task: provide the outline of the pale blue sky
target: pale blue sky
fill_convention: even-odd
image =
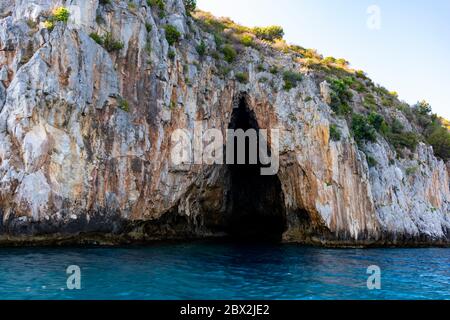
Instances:
[[[249,26],[278,24],[284,27],[287,41],[308,48],[314,48],[324,55],[348,59],[354,68],[365,70],[373,80],[392,91],[397,91],[402,99],[411,104],[423,99],[429,101],[433,107],[433,111],[450,120],[450,0],[381,0],[377,1],[357,0],[204,0],[197,0],[198,7],[217,16],[226,16],[241,24]],[[367,27],[368,14],[367,10],[370,5],[377,5],[381,10],[381,30],[372,30]]]

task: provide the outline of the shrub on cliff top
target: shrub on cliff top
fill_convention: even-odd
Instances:
[[[282,27],[278,26],[269,26],[267,27],[257,27],[253,28],[253,31],[255,35],[259,38],[263,40],[272,41],[274,41],[278,39],[283,39],[284,35],[284,31]]]

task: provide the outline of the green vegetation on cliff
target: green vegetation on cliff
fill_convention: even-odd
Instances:
[[[166,25],[165,27],[165,31],[166,39],[170,46],[174,45],[176,43],[180,40],[181,35],[177,28],[175,26],[171,25]]]
[[[50,31],[54,29],[55,25],[56,21],[57,22],[67,23],[69,19],[70,15],[70,14],[69,10],[65,7],[58,7],[53,10],[48,18],[44,23],[44,27],[50,30]]]
[[[284,82],[284,90],[288,91],[296,87],[306,72],[312,72],[318,85],[324,81],[329,83],[331,91],[331,101],[330,106],[336,116],[346,119],[353,136],[360,146],[364,149],[364,144],[368,142],[374,142],[383,137],[396,151],[400,157],[404,156],[406,149],[414,151],[419,143],[423,142],[433,146],[435,155],[446,161],[450,159],[450,134],[448,130],[450,124],[432,113],[431,106],[425,102],[419,102],[414,106],[410,106],[404,102],[399,100],[398,94],[374,83],[363,71],[352,69],[349,62],[344,58],[324,57],[315,50],[289,44],[283,39],[284,33],[283,28],[278,26],[258,27],[251,28],[239,25],[228,18],[217,18],[208,13],[197,10],[193,17],[203,31],[213,35],[217,49],[207,53],[227,64],[218,67],[225,76],[231,69],[225,65],[233,63],[239,58],[241,53],[249,47],[268,54],[267,48],[291,56],[292,60],[302,66],[300,70],[280,70],[280,66],[273,66],[265,67],[261,64],[256,68],[261,72],[269,71],[275,76],[282,75]],[[332,140],[340,140],[341,136],[336,127],[330,127],[330,133]],[[237,79],[241,82],[246,82],[243,76],[237,75]],[[263,84],[268,81],[267,76],[258,81]],[[205,50],[201,48],[199,55],[206,54]],[[410,123],[406,125],[405,121]]]
[[[122,49],[123,49],[124,45],[121,41],[114,38],[112,34],[109,32],[102,36],[101,36],[96,33],[91,33],[90,36],[96,43],[102,46],[109,52],[118,51]]]

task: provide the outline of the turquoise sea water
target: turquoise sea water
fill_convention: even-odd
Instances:
[[[339,250],[303,247],[292,245],[263,245],[227,243],[190,243],[186,244],[159,244],[146,247],[111,248],[46,248],[0,249],[0,299],[6,299],[450,299],[450,249],[346,249]],[[66,268],[71,265],[78,265],[81,270],[81,290],[68,290],[66,283],[67,279]],[[377,264],[381,269],[381,290],[367,290],[367,267]]]

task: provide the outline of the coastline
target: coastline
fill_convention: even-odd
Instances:
[[[144,246],[162,245],[169,243],[190,243],[194,242],[225,243],[272,245],[293,245],[331,249],[360,249],[403,248],[407,249],[426,248],[450,248],[450,240],[439,239],[435,240],[416,239],[402,240],[385,239],[379,240],[328,240],[316,238],[312,238],[298,241],[277,241],[252,239],[240,240],[224,234],[203,236],[179,237],[143,237],[139,238],[133,237],[128,234],[94,233],[82,233],[78,234],[66,235],[60,234],[28,236],[20,236],[0,235],[0,249],[4,248],[57,247],[76,247],[83,246],[100,248],[105,247],[110,248]]]

